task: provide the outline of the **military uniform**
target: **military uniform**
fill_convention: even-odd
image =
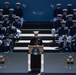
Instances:
[[[21,17],[19,18],[23,17],[23,10],[20,8],[18,8],[20,9],[16,8],[15,7],[14,12],[15,15]],[[20,6],[21,4],[20,3],[16,3],[16,6]]]
[[[13,44],[13,48],[14,48],[15,42],[17,39],[17,35],[16,37],[17,33],[17,28],[13,26],[13,23],[11,20],[9,23],[9,27],[8,25],[6,33],[8,37],[8,39],[11,39]],[[12,25],[10,25],[11,23]]]
[[[70,29],[70,33],[69,40],[70,44],[72,41],[72,39],[76,32],[76,27],[74,26],[73,25]]]
[[[60,36],[64,35],[68,35],[69,30],[68,27],[59,27],[58,32],[59,37]]]
[[[0,28],[0,39],[3,39],[4,35],[5,37],[6,32],[6,28],[1,26]],[[3,22],[1,20],[0,23],[2,26]]]
[[[10,3],[9,2],[5,2],[5,8],[3,10],[3,15],[9,15],[9,11],[10,7],[9,8]],[[6,7],[8,4],[8,8]]]
[[[20,17],[20,22],[22,27],[24,21],[23,16],[23,11],[20,7],[21,3],[16,3],[16,8],[14,9],[14,13],[15,15]]]
[[[17,16],[15,16],[14,26],[19,29],[21,28],[21,25],[19,19],[21,19]]]
[[[42,39],[39,37],[35,38],[34,36],[31,40],[30,45],[42,45]]]
[[[16,16],[23,17],[23,12],[21,8],[19,9],[15,8],[14,10],[14,14],[16,14]]]
[[[69,29],[72,25],[73,27],[73,21],[68,21],[67,20],[66,25]]]
[[[61,8],[59,9],[55,8],[57,9],[54,10],[53,17],[57,17],[57,14],[62,14],[62,9]],[[61,5],[62,4],[57,4],[57,7],[60,7]]]
[[[61,20],[58,20],[56,21],[55,22],[54,28],[57,30],[60,26],[61,28]]]
[[[60,27],[61,27],[61,23],[62,19],[61,20],[62,15],[60,14],[58,14],[57,17],[57,19],[54,24],[54,28],[57,29]]]
[[[4,20],[3,19],[3,15],[0,16],[0,21]]]
[[[6,40],[8,39],[4,37],[2,41],[2,44],[0,46],[0,50],[1,48],[0,52],[5,52],[10,51],[10,42]]]
[[[16,27],[12,26],[8,26],[7,29],[7,33],[11,39],[12,38],[15,37],[17,33],[17,31]],[[13,37],[9,35],[13,34]]]
[[[68,41],[64,41],[62,42],[61,42],[59,46],[60,50],[64,52],[69,51],[71,51],[71,47],[69,46],[69,42]]]
[[[70,44],[72,42],[72,38],[73,38],[76,32],[76,24],[74,24],[75,26],[70,27],[70,31],[69,40]],[[74,20],[73,23],[76,23],[76,20]]]
[[[9,9],[10,14],[9,15],[9,20],[10,20],[14,21],[14,17],[15,17],[14,13],[14,9],[10,8],[12,9]]]
[[[3,19],[3,9],[0,9],[0,21],[4,20]]]
[[[60,26],[61,28],[61,24],[62,18],[61,20],[62,15],[61,14],[57,14],[57,20],[55,22],[53,27],[51,31],[52,32],[53,42],[55,42],[55,34],[57,31]]]
[[[20,29],[21,24],[18,22],[14,22],[14,26],[19,29]]]
[[[73,20],[76,20],[76,9],[73,9]]]
[[[8,21],[4,21],[3,23],[3,27],[5,27],[9,26],[9,19]]]
[[[67,11],[68,9],[67,14],[73,14],[72,4],[68,4],[68,6],[67,4],[68,8]]]
[[[31,71],[33,72],[37,71],[35,72],[39,71],[40,73],[41,67],[41,54],[36,55],[32,54],[31,55]],[[30,45],[44,45],[42,43],[42,39],[41,38],[36,35],[38,35],[38,31],[34,31],[35,37],[32,38],[30,42]],[[37,68],[38,68],[38,70],[34,70]]]
[[[76,15],[73,15],[73,20],[76,20]]]
[[[69,29],[72,25],[73,27],[73,23],[72,19],[73,15],[69,14],[71,15],[68,15],[68,20],[66,21],[66,25]]]
[[[75,35],[76,31],[76,26],[72,26],[70,29],[70,35],[73,36]]]
[[[61,43],[63,38],[64,38],[64,35],[68,35],[69,31],[68,27],[65,26],[66,21],[61,21],[61,24],[62,26],[58,28],[59,41],[59,43]]]
[[[63,12],[62,19],[66,21],[67,19],[67,9],[63,9]]]
[[[4,18],[3,23],[3,27],[5,27],[9,26],[9,24],[8,15],[4,15],[3,18]]]

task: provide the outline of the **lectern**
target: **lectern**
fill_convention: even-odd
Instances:
[[[41,45],[30,45],[28,46],[29,50],[29,54],[31,55],[31,61],[30,59],[31,63],[31,71],[33,72],[37,72],[41,70],[41,54],[43,54],[43,47],[45,46]]]

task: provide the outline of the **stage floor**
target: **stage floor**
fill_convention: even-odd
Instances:
[[[1,74],[0,72],[0,75],[76,75],[76,73],[3,73]]]

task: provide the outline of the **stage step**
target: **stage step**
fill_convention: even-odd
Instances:
[[[39,32],[38,36],[42,38],[42,40],[44,47],[44,52],[59,52],[58,44],[59,44],[58,38],[58,34],[55,34],[55,41],[57,42],[53,43],[53,38],[51,33],[51,29],[40,29],[34,28],[36,29],[32,28],[34,29],[21,29],[22,33],[20,35],[20,40],[14,44],[16,45],[15,46],[13,52],[28,52],[28,46],[32,37],[34,37],[34,35],[33,31],[39,31]]]
[[[20,37],[29,37],[27,36],[32,37],[35,35],[33,34],[27,33],[29,34],[20,34]],[[52,34],[38,34],[39,37],[52,37]],[[55,34],[56,37],[58,34]]]
[[[51,34],[51,29],[21,29],[22,33],[33,33],[33,31],[39,31],[40,35],[42,33],[47,33]]]
[[[20,46],[24,47],[27,47],[29,45],[30,41],[31,40],[19,40],[19,41],[15,43],[15,48],[17,46],[18,47],[22,47]],[[53,43],[52,40],[42,40],[43,43],[45,47],[51,46],[52,47],[58,46],[58,40],[54,40],[57,42]]]
[[[29,48],[27,47],[14,47],[14,51],[18,51],[16,52],[23,51],[21,52],[25,51],[23,52],[27,51],[28,53]],[[59,51],[58,47],[44,47],[44,51]]]

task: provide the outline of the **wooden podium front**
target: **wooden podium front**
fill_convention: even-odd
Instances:
[[[36,72],[40,71],[41,69],[41,55],[43,52],[43,47],[45,46],[41,45],[42,46],[38,45],[31,45],[27,46],[29,47],[29,54],[31,54],[31,61],[30,59],[31,63],[31,71]]]

